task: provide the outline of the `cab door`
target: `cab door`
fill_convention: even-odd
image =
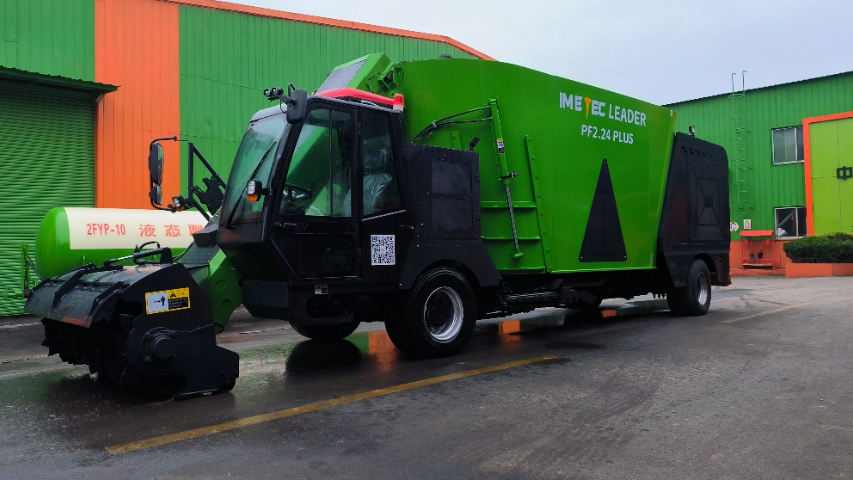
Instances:
[[[360,119],[358,156],[359,160],[358,181],[362,193],[357,200],[360,217],[359,234],[362,253],[362,280],[371,283],[386,283],[395,289],[399,279],[401,268],[414,232],[415,218],[402,194],[406,189],[407,182],[405,155],[400,128],[400,114],[382,109],[360,108]]]
[[[359,277],[358,222],[353,209],[353,200],[360,193],[352,190],[356,152],[355,110],[342,106],[321,103],[310,108],[294,145],[288,146],[291,153],[279,172],[285,182],[275,181],[276,189],[277,209],[273,216],[271,235],[273,245],[284,259],[295,280],[308,279]]]

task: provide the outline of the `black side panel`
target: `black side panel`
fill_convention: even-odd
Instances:
[[[705,254],[713,263],[718,285],[726,283],[729,273],[729,251],[730,247],[729,216],[728,163],[726,151],[720,146],[678,132],[674,143],[663,209],[659,240],[659,254],[669,272],[675,287],[684,286],[689,267],[696,256]]]
[[[627,258],[623,235],[607,160],[603,159],[599,177],[593,199],[579,258],[580,262],[625,262]]]
[[[421,157],[422,187],[426,196],[424,200],[428,240],[445,239],[463,239],[472,240],[480,238],[479,206],[479,168],[478,157],[476,153],[433,147],[421,147]]]
[[[469,269],[481,286],[494,286],[498,284],[500,276],[481,239],[480,211],[479,158],[476,153],[415,144],[406,144],[406,152],[412,184],[412,190],[418,217],[412,242],[402,270],[399,287],[403,289],[410,288],[424,269],[437,262],[457,262]]]

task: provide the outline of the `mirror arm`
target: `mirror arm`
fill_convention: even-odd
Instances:
[[[211,174],[214,181],[224,189],[227,188],[226,184],[210,164],[195,146],[192,142],[188,142],[189,157],[188,162],[189,198],[183,200],[187,204],[180,209],[196,208],[208,222],[211,217],[193,196],[193,169],[194,157],[198,157]],[[155,203],[155,198],[149,192],[149,198],[152,208],[162,211],[168,211],[175,214],[180,208],[170,203],[164,207],[159,204]],[[185,140],[179,140],[177,136],[157,138],[151,141],[149,147],[149,151],[153,148],[156,143],[162,141],[187,141]],[[152,191],[162,185],[150,181],[150,186]]]
[[[171,137],[167,137],[157,138],[151,141],[149,145],[149,151],[151,147],[153,147],[154,143],[161,141],[178,141],[178,137],[177,136],[173,136]]]
[[[198,158],[211,174],[211,179],[217,182],[223,189],[227,189],[227,185],[212,166],[195,146],[192,142],[189,142],[190,155]]]
[[[151,199],[150,202],[151,205],[154,209],[164,211],[169,211],[174,213],[176,210],[174,206],[170,204],[166,207],[158,206],[160,205],[155,204],[153,199]]]

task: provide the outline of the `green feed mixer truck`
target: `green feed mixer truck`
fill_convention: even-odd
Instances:
[[[397,348],[417,356],[451,356],[466,347],[477,320],[547,307],[596,308],[602,299],[664,293],[674,315],[705,315],[711,303],[711,286],[729,284],[728,160],[722,147],[676,132],[673,111],[598,88],[509,64],[479,60],[445,59],[392,63],[384,54],[372,54],[337,67],[311,96],[304,90],[273,88],[263,92],[275,105],[252,116],[230,172],[220,208],[205,227],[193,233],[194,244],[178,260],[167,247],[134,253],[130,267],[113,260],[87,265],[43,282],[31,292],[25,310],[43,318],[50,353],[124,383],[140,383],[184,397],[230,390],[239,376],[238,354],[217,346],[215,336],[241,302],[253,316],[287,319],[298,333],[316,340],[343,339],[362,322],[382,321]],[[174,210],[200,205],[177,196],[169,206],[161,207],[162,146],[153,141],[149,158],[152,206]]]

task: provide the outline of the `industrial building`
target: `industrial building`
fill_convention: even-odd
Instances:
[[[192,142],[217,169],[226,174],[250,116],[268,104],[260,93],[266,88],[292,83],[299,88],[315,89],[335,66],[370,52],[384,52],[394,61],[448,56],[490,59],[486,55],[447,37],[290,13],[210,0],[2,0],[0,30],[0,186],[7,194],[0,201],[0,315],[21,314],[24,301],[6,297],[21,284],[22,244],[33,248],[37,227],[44,214],[54,206],[147,208],[148,181],[145,160],[150,140],[174,135]],[[670,104],[677,113],[679,132],[695,126],[697,137],[723,145],[729,154],[732,233],[731,265],[735,273],[779,273],[787,262],[780,244],[808,234],[853,230],[853,72]],[[186,144],[166,143],[165,199],[186,190]]]
[[[781,244],[803,236],[836,232],[853,233],[853,91],[853,71],[833,75],[755,89],[733,88],[734,92],[667,105],[678,113],[678,131],[687,132],[692,125],[698,137],[724,146],[729,156],[730,199],[732,228],[731,265],[733,274],[781,274],[787,261]]]
[[[20,285],[21,244],[33,246],[39,221],[54,206],[147,208],[148,176],[146,162],[149,142],[154,138],[175,136],[191,141],[226,176],[249,117],[268,104],[261,92],[266,88],[292,83],[299,88],[315,89],[336,65],[371,52],[383,51],[394,61],[434,58],[447,54],[457,58],[490,58],[447,37],[296,14],[209,0],[4,0],[0,2],[0,126],[0,188],[5,194],[0,201],[0,315],[21,314],[23,301],[5,297]],[[186,147],[167,141],[164,199],[178,194],[185,182]]]

